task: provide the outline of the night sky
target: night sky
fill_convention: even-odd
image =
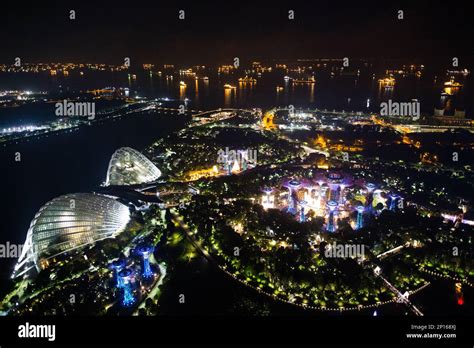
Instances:
[[[231,63],[232,58],[238,56],[241,60],[326,57],[427,59],[431,61],[444,60],[454,56],[459,57],[462,65],[473,57],[472,35],[474,26],[471,12],[460,2],[445,2],[441,5],[428,1],[417,1],[413,3],[354,1],[346,3],[339,1],[262,1],[223,0],[219,1],[171,1],[164,3],[160,1],[97,1],[86,4],[82,1],[39,1],[34,4],[16,2],[2,3],[0,14],[0,28],[1,36],[0,63],[11,63],[16,56],[27,62],[65,61],[121,64],[124,57],[131,57],[135,62],[199,64],[218,63]],[[178,20],[179,9],[186,10],[186,20]],[[404,10],[405,20],[397,20],[398,9]],[[69,20],[70,9],[76,10],[76,20]],[[288,20],[289,9],[295,10],[295,20]]]

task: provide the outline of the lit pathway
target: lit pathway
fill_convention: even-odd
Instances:
[[[396,288],[384,277],[379,273],[374,272],[378,277],[382,279],[387,286],[392,292],[396,294],[398,299],[404,303],[418,316],[422,316],[424,315],[408,298],[408,296],[405,296]]]
[[[394,253],[397,253],[405,247],[407,247],[411,244],[408,242],[404,244],[393,248],[380,254],[376,256],[378,259],[382,259]]]
[[[158,266],[160,270],[160,278],[155,284],[149,293],[142,301],[138,307],[136,309],[132,315],[137,316],[140,309],[145,308],[147,299],[149,298],[153,299],[159,292],[161,284],[162,285],[165,278],[166,277],[167,269],[164,263],[160,263],[162,264],[158,264]],[[155,259],[154,258],[153,254],[151,254],[150,258],[153,264],[157,263]]]

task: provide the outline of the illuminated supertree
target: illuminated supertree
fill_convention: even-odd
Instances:
[[[300,222],[304,222],[306,221],[305,210],[304,210],[307,203],[306,201],[301,201],[300,204]]]
[[[357,213],[356,224],[355,229],[357,230],[362,228],[363,226],[363,214],[365,209],[364,206],[357,206],[356,209]]]
[[[116,287],[119,288],[120,288],[122,284],[121,279],[120,275],[119,277],[119,272],[123,269],[124,269],[126,265],[126,261],[123,259],[120,259],[113,261],[111,265],[111,268],[115,270],[114,274],[116,279]]]
[[[373,205],[372,207],[373,201],[373,193],[376,187],[373,183],[368,183],[366,184],[367,194],[367,205],[370,212],[373,212]]]
[[[345,201],[344,190],[346,186],[347,185],[342,184],[338,187],[340,187],[339,194],[339,202],[340,204],[344,204]]]
[[[336,209],[338,205],[336,201],[332,200],[327,203],[327,207],[329,211],[328,214],[328,221],[326,226],[326,230],[329,232],[335,232],[336,230],[336,224],[335,219]]]
[[[135,301],[135,299],[132,292],[131,285],[132,272],[130,269],[126,268],[119,272],[119,275],[121,279],[123,292],[122,305],[127,307],[132,305]]]
[[[328,194],[327,192],[328,192],[329,187],[325,185],[323,185],[322,187],[321,185],[320,191],[321,193],[320,194],[323,201],[326,202]]]
[[[147,245],[143,245],[138,248],[138,253],[142,255],[143,260],[143,264],[142,273],[143,278],[152,278],[154,274],[153,273],[150,266],[149,260],[149,256],[154,250],[155,249],[151,246]]]
[[[296,180],[292,180],[288,182],[288,186],[287,186],[289,191],[288,194],[288,212],[292,214],[296,214],[297,210],[296,209],[297,201],[295,197],[296,197],[296,191],[300,186],[301,185],[300,181]]]
[[[275,197],[273,193],[273,189],[269,188],[264,188],[263,190],[264,194],[262,198],[262,205],[264,209],[271,209],[275,207]]]
[[[353,180],[352,176],[346,173],[338,172],[330,172],[326,174],[326,181],[330,189],[329,196],[329,200],[333,200],[340,203],[340,204],[344,204],[345,200],[344,191],[347,187],[353,185]],[[320,176],[317,178],[320,179]]]
[[[396,210],[396,203],[398,196],[395,194],[391,194],[390,197],[391,201],[390,199],[390,205],[389,210],[393,211]]]
[[[232,173],[232,169],[233,163],[231,159],[230,161],[226,155],[226,157],[226,165],[227,175],[231,175]]]

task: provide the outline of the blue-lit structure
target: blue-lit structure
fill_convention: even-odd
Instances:
[[[300,206],[300,222],[304,222],[306,221],[305,210],[304,211],[306,204],[306,202],[305,201],[301,201],[300,204],[301,208]]]
[[[112,262],[111,267],[114,271],[115,269],[115,279],[116,287],[119,288],[120,288],[122,284],[121,277],[119,276],[119,272],[123,269],[124,269],[126,265],[126,261],[123,259],[119,259]]]
[[[345,200],[344,192],[345,186],[346,185],[342,184],[339,186],[338,195],[339,195],[338,197],[338,201],[340,204],[344,204]]]
[[[337,185],[330,184],[330,188],[329,197],[330,200],[338,201],[339,194],[338,193],[339,186]]]
[[[396,210],[396,203],[398,196],[394,194],[391,194],[390,197],[390,203],[389,210],[393,211]]]
[[[297,212],[297,206],[296,191],[300,186],[301,185],[300,181],[296,180],[293,180],[289,181],[288,186],[287,186],[289,191],[288,194],[288,212],[292,214],[296,214]]]
[[[367,181],[363,178],[354,178],[352,174],[336,171],[318,171],[297,177],[283,177],[278,188],[264,188],[261,203],[264,209],[275,208],[291,214],[296,221],[303,222],[310,221],[315,217],[324,219],[324,230],[333,233],[338,231],[340,223],[351,216],[351,225],[354,230],[364,229],[370,222],[372,216],[378,216],[384,209],[398,210],[402,199],[398,194],[387,191],[384,186]]]
[[[288,202],[288,213],[294,214],[296,211],[296,203],[294,198],[291,194],[291,192],[289,193]]]
[[[119,272],[119,275],[121,279],[123,292],[122,305],[127,307],[132,305],[135,301],[135,299],[133,296],[131,285],[132,272],[130,269],[126,268]]]
[[[327,203],[328,211],[329,209],[328,221],[326,226],[326,230],[329,232],[335,232],[336,230],[335,215],[337,206],[338,206],[337,202],[333,200],[332,200]]]
[[[328,194],[327,190],[328,192],[329,187],[325,185],[321,185],[320,190],[320,196],[324,199],[326,199],[327,196]]]
[[[373,193],[373,191],[374,191],[376,187],[375,184],[371,183],[367,183],[366,186],[367,189],[369,193]]]
[[[368,183],[366,184],[367,194],[368,192],[367,199],[367,206],[369,210],[369,212],[373,213],[373,201],[374,199],[373,194],[376,187],[373,183]]]
[[[155,249],[151,246],[147,245],[141,245],[137,250],[138,253],[142,255],[143,260],[142,277],[145,278],[151,278],[155,275],[154,274],[151,269],[149,261],[149,256],[154,250]]]
[[[364,206],[357,206],[356,209],[357,213],[356,224],[355,229],[358,230],[362,228],[363,226],[363,214],[365,209]]]

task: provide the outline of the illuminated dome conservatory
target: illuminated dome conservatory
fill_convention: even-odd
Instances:
[[[107,172],[106,185],[131,185],[150,182],[157,180],[161,175],[161,171],[145,156],[136,150],[128,147],[123,147],[115,151],[111,158]]]
[[[50,201],[40,208],[30,225],[22,252],[14,271],[13,277],[21,276],[34,267],[38,270],[45,268],[49,265],[51,259],[59,255],[90,244],[102,239],[114,237],[124,229],[130,219],[130,213],[127,206],[110,197],[91,193],[77,193],[60,196]]]

